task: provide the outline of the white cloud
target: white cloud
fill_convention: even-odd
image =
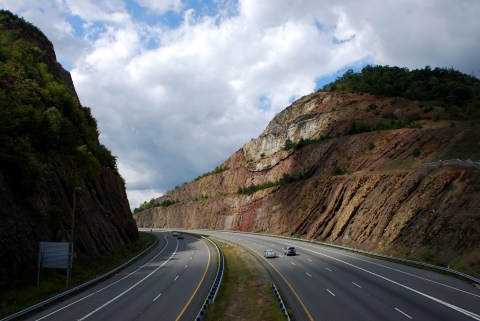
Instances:
[[[288,105],[292,99],[313,92],[317,80],[352,65],[360,65],[366,62],[416,68],[426,65],[457,68],[465,72],[480,71],[480,45],[477,39],[480,29],[480,6],[477,0],[462,0],[451,4],[449,0],[402,1],[344,1],[340,6],[337,1],[295,0],[239,0],[237,11],[231,8],[233,1],[218,1],[218,14],[200,15],[203,9],[193,9],[178,1],[157,1],[137,0],[138,4],[152,10],[150,17],[157,15],[160,20],[143,22],[131,12],[127,12],[123,1],[61,1],[44,4],[36,1],[24,1],[21,6],[15,1],[0,0],[0,6],[13,10],[40,27],[53,42],[60,57],[72,65],[72,75],[82,104],[90,106],[101,130],[101,141],[118,156],[119,169],[126,180],[131,207],[136,207],[142,202],[214,168],[245,143],[260,133],[273,116]],[[180,24],[170,28],[159,14],[166,11],[172,11],[183,17]],[[71,21],[72,16],[82,22],[82,33],[75,33]]]
[[[136,0],[137,3],[142,6],[155,11],[162,13],[168,11],[174,11],[176,12],[180,10],[182,6],[181,0],[164,0],[160,1],[156,0]]]

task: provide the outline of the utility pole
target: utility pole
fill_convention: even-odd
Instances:
[[[70,235],[70,258],[69,267],[67,270],[67,289],[69,289],[71,284],[71,272],[73,264],[74,250],[74,231],[75,221],[76,201],[76,193],[77,191],[81,191],[81,187],[76,187],[74,188],[73,195],[73,200],[72,217],[72,221]]]

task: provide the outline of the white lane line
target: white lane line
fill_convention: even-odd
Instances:
[[[324,268],[327,270],[331,272],[332,272],[332,270],[328,268]]]
[[[188,266],[188,263],[185,267],[185,270]]]
[[[143,265],[141,266],[137,269],[128,274],[124,277],[92,293],[65,306],[46,315],[36,320],[37,321],[41,320],[50,316],[69,307],[90,297],[120,282],[129,277],[140,270],[141,269],[145,267],[149,264],[161,254],[166,248],[168,244],[168,240],[166,236],[164,234],[164,238],[166,242],[165,246],[151,259]]]
[[[331,295],[335,297],[335,294],[331,291],[328,289],[326,289]]]
[[[307,248],[299,247],[303,249],[331,259],[340,262],[353,268],[355,268],[382,279],[389,282],[420,295],[440,304],[450,308],[474,319],[480,321],[480,315],[476,314],[475,313],[459,307],[427,294],[419,291],[400,283],[381,275],[350,263],[329,255],[312,250]]]
[[[394,309],[396,310],[405,316],[410,319],[414,319],[413,318],[404,312],[397,308]]]
[[[355,256],[340,252],[337,252],[333,250],[329,249],[323,249],[326,251],[333,253],[342,255],[351,258],[368,263],[374,265],[378,266],[391,270],[423,280],[432,283],[445,287],[449,288],[453,290],[457,291],[473,296],[480,297],[480,295],[457,288],[452,286],[448,285],[423,277],[404,271],[382,264],[367,260],[360,257]]]
[[[104,304],[86,315],[78,319],[77,321],[82,321],[89,317],[113,302],[137,286],[148,278],[156,272],[168,262],[170,261],[176,252],[178,248],[178,241],[177,244],[175,251],[168,259],[168,260],[163,263],[154,270],[139,281],[112,299],[108,301]]]
[[[177,275],[174,280],[175,281],[180,277]]]
[[[155,301],[163,294],[161,293],[157,295],[153,300],[154,301]]]
[[[312,277],[312,275],[310,275],[307,271],[306,274],[310,277]]]
[[[362,288],[362,287],[354,282],[351,283],[360,288]]]
[[[295,263],[291,261],[290,262],[291,264],[295,266]]]
[[[312,262],[312,260],[308,258],[306,259],[311,262]]]
[[[194,256],[190,257],[189,261],[191,261],[193,257]]]

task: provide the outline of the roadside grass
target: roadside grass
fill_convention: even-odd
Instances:
[[[225,254],[225,270],[222,282],[215,303],[208,309],[205,320],[229,320],[234,321],[238,320],[261,321],[267,320],[278,321],[285,319],[272,292],[271,283],[267,273],[253,255],[237,245],[215,240]]]
[[[0,299],[0,319],[51,297],[66,290],[66,269],[50,269],[44,268],[41,272],[40,287],[36,287],[37,270],[33,271],[6,284],[1,284]],[[140,232],[138,241],[108,256],[99,256],[91,258],[89,262],[79,263],[74,261],[72,272],[71,286],[74,287],[103,274],[113,269],[139,253],[152,244],[156,238],[153,235]]]

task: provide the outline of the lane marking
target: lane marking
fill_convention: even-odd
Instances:
[[[324,268],[327,270],[331,272],[332,272],[332,270],[328,268]]]
[[[179,277],[178,274],[174,279],[175,282]]]
[[[458,291],[472,296],[479,297],[480,297],[480,295],[470,292],[442,283],[423,277],[404,271],[391,267],[378,263],[364,259],[360,257],[358,257],[344,253],[343,253],[339,251],[337,252],[333,250],[325,248],[324,250],[333,253],[341,255],[361,261],[374,265],[375,265],[391,270],[423,280],[432,283]]]
[[[92,315],[110,304],[115,301],[119,298],[127,293],[144,281],[156,272],[168,262],[170,261],[178,249],[178,241],[176,247],[176,248],[174,253],[168,258],[168,260],[163,263],[139,281],[121,293],[105,303],[96,309],[82,317],[77,320],[78,321],[82,321],[86,319]]]
[[[120,282],[129,277],[133,274],[137,272],[141,269],[145,267],[149,264],[161,254],[166,248],[168,244],[168,240],[165,234],[164,236],[163,236],[166,242],[165,246],[151,259],[143,265],[141,266],[137,269],[128,274],[122,278],[92,293],[73,302],[44,316],[40,318],[36,319],[36,321],[38,321],[48,317],[67,308],[88,298]]]
[[[396,310],[405,316],[410,319],[414,319],[412,317],[399,309],[395,307],[395,311]]]
[[[184,307],[178,316],[175,321],[178,321],[181,317],[192,301],[194,297],[199,289],[204,280],[208,270],[210,264],[211,258],[210,250],[206,243],[202,242],[205,246],[207,249],[208,254],[208,258],[207,265],[201,279],[192,295],[189,300]]]
[[[313,276],[308,273],[309,272],[304,272],[310,277],[311,277]]]
[[[155,301],[163,294],[161,293],[157,295],[153,300],[154,301]]]
[[[362,288],[362,287],[354,282],[351,283],[360,288]]]
[[[185,270],[188,266],[188,263],[185,267]]]
[[[270,265],[278,274],[283,280],[287,285],[295,296],[301,305],[309,320],[314,321],[313,317],[311,315],[303,302],[297,293],[293,288],[292,286],[278,269],[270,262],[260,254],[255,251],[252,249],[251,249],[253,252],[259,256],[264,259],[264,261]]]
[[[335,297],[335,294],[331,291],[328,289],[326,289],[331,295]]]
[[[433,301],[441,304],[474,319],[480,321],[480,315],[475,314],[475,313],[459,307],[434,297],[427,294],[414,289],[395,281],[383,276],[376,273],[360,267],[329,255],[322,253],[307,248],[299,247],[305,250],[315,253],[319,255],[324,256],[342,263],[370,274],[399,286],[429,299]]]
[[[290,261],[291,264],[295,266],[296,264],[294,262]]]
[[[312,260],[308,258],[306,259],[311,262],[312,262]]]

